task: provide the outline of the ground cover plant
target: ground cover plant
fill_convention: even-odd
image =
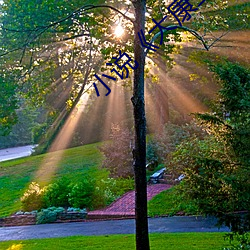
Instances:
[[[122,250],[135,249],[134,235],[108,235],[104,236],[82,236],[62,238],[29,240],[1,242],[0,245],[0,249],[13,250],[46,250],[48,249],[53,250],[53,249],[57,250],[68,249],[73,250],[84,249],[88,250],[93,249],[99,249],[103,250],[118,249]],[[224,233],[172,233],[168,234],[151,234],[150,237],[151,250],[220,250],[224,247],[228,247],[229,246],[228,242],[223,239]]]
[[[56,208],[57,207],[51,207],[47,209],[43,209],[37,214],[36,223],[39,224],[43,224],[55,222],[57,218],[58,214],[64,212],[64,208],[60,207]]]

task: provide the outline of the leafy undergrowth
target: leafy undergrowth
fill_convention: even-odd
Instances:
[[[238,4],[234,4],[230,6],[224,10],[219,10],[208,12],[205,14],[209,16],[214,16],[218,15],[219,16],[227,19],[227,23],[229,26],[231,31],[232,30],[246,30],[250,28],[249,21],[250,4],[248,1],[244,1],[240,0]]]
[[[21,206],[20,198],[29,185],[32,181],[39,182],[36,176],[38,170],[44,165],[43,162],[45,160],[48,169],[44,169],[45,172],[54,169],[53,175],[46,177],[49,178],[43,181],[51,182],[59,178],[64,177],[74,182],[80,181],[85,176],[90,176],[97,179],[107,178],[108,172],[104,170],[100,170],[98,167],[102,161],[102,156],[97,148],[100,143],[92,144],[70,149],[63,151],[60,159],[57,164],[52,163],[48,164],[49,160],[58,156],[60,152],[56,152],[37,156],[33,156],[21,159],[4,162],[0,162],[0,218],[11,214],[16,211],[20,210]]]
[[[53,249],[57,250],[68,249],[72,250],[85,249],[85,250],[92,249],[100,249],[104,250],[117,249],[123,250],[131,249],[135,249],[135,240],[134,235],[109,235],[105,236],[82,236],[62,238],[50,239],[42,239],[30,240],[16,241],[0,242],[0,249],[11,250],[9,249],[22,250],[46,250],[48,249],[53,250]],[[224,247],[228,246],[228,244],[223,238],[223,233],[173,233],[169,234],[150,234],[150,244],[152,250],[166,250],[164,249],[173,250],[220,250]]]
[[[148,206],[148,214],[150,217],[154,217],[166,215],[172,216],[177,214],[184,215],[182,214],[189,215],[195,215],[199,214],[198,210],[196,206],[190,202],[188,203],[181,195],[177,193],[176,188],[177,187],[173,187],[163,192],[162,192],[149,201]]]

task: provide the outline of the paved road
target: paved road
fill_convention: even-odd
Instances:
[[[135,222],[132,218],[128,220],[118,220],[87,222],[83,222],[71,223],[38,225],[30,226],[8,227],[4,227],[0,228],[0,241],[32,239],[41,238],[51,238],[72,236],[79,235],[83,235],[87,236],[94,235],[128,234],[135,234]],[[219,229],[215,226],[216,222],[215,218],[190,217],[182,216],[184,217],[149,218],[149,229],[150,233],[181,232],[229,232],[228,228],[224,227]]]
[[[35,146],[33,145],[30,145],[26,146],[16,147],[14,148],[0,149],[0,162],[10,160],[19,158],[29,156],[31,155],[32,151]]]

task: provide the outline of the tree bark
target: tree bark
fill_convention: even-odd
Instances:
[[[148,222],[147,213],[147,192],[146,169],[146,121],[145,112],[144,89],[144,78],[145,56],[144,48],[141,46],[140,41],[137,33],[141,30],[145,31],[145,20],[146,4],[146,0],[137,0],[133,2],[135,9],[135,16],[134,29],[135,33],[134,42],[134,51],[135,59],[139,64],[138,68],[134,72],[134,84],[132,101],[134,110],[135,143],[133,151],[134,166],[135,182],[135,201],[136,231],[136,250],[149,250]]]

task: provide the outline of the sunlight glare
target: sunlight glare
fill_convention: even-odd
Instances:
[[[84,93],[76,107],[73,110],[70,116],[66,121],[63,126],[61,130],[53,142],[50,148],[49,147],[49,152],[44,159],[41,165],[36,174],[35,179],[40,183],[45,184],[49,183],[50,180],[54,174],[55,174],[60,162],[63,157],[64,151],[68,146],[72,138],[77,125],[81,116],[82,112],[85,108],[88,101],[89,95],[86,93]]]
[[[115,29],[114,33],[116,37],[121,37],[124,33],[124,28],[119,24],[118,24]]]

